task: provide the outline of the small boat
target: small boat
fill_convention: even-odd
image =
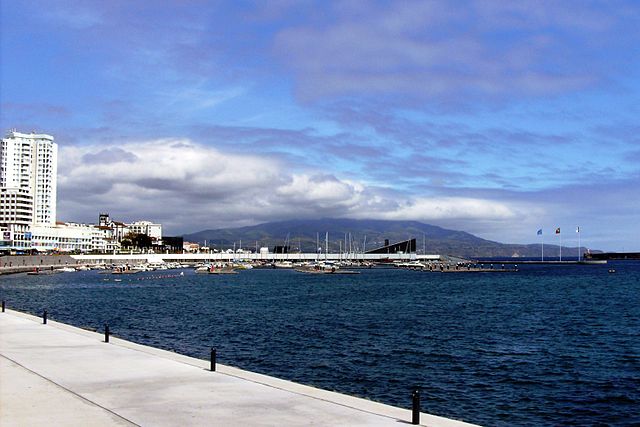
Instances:
[[[293,263],[290,261],[283,261],[279,262],[276,262],[273,264],[274,268],[278,268],[282,269],[287,268],[285,269],[290,269],[294,267]]]
[[[216,268],[212,266],[208,272],[208,274],[237,274],[237,272],[233,267],[229,266],[222,267],[218,268]]]
[[[295,269],[296,271],[304,273],[313,274],[361,274],[356,271],[344,270],[340,269],[338,265],[330,261],[326,261],[324,262],[320,262],[300,267]]]
[[[206,274],[209,272],[210,266],[208,265],[203,265],[201,266],[200,266],[195,269],[195,273],[202,274]]]
[[[608,270],[608,273],[616,273],[616,270],[612,268]]]

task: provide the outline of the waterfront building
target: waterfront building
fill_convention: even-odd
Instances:
[[[82,224],[70,223],[58,223],[54,226],[33,226],[31,229],[31,249],[40,252],[90,252],[94,250],[93,246],[95,237],[100,237],[100,232],[95,226]]]
[[[108,214],[100,214],[98,226],[68,222],[56,222],[57,170],[57,156],[58,148],[53,136],[45,134],[23,133],[12,130],[0,141],[0,252],[10,253],[31,252],[92,252],[111,253],[120,249],[120,242],[131,233],[144,234],[150,237],[154,245],[162,245],[162,225],[146,221],[137,221],[130,225],[120,222],[111,220]]]
[[[29,216],[31,225],[45,225],[54,226],[56,221],[57,165],[57,145],[54,141],[53,136],[33,133],[27,134],[12,130],[0,143],[0,189],[11,190],[10,197],[24,194],[32,197],[28,204],[25,196],[21,199],[22,217]],[[11,210],[7,212],[3,211],[2,216],[6,218],[7,213],[17,212]],[[8,223],[13,221],[2,221]]]
[[[183,252],[188,253],[198,253],[200,249],[200,245],[197,243],[189,242],[185,241],[184,243],[183,241]]]
[[[113,221],[108,213],[100,213],[99,217],[98,226],[111,230],[111,235],[117,242],[121,242],[124,239],[130,237],[131,234],[142,234],[148,236],[151,240],[154,246],[162,245],[162,225],[145,220],[141,220],[128,224],[118,221]]]
[[[7,245],[11,242],[19,247],[24,248],[29,245],[30,230],[33,220],[33,196],[27,189],[13,188],[0,188],[0,246]]]
[[[162,225],[142,220],[131,223],[128,225],[130,232],[137,234],[145,234],[151,238],[152,242],[156,243],[156,242],[160,243],[162,239]]]
[[[121,242],[131,231],[128,225],[122,222],[118,221],[113,221],[108,213],[100,213],[99,218],[98,226],[107,229],[111,229],[111,235],[117,242]]]
[[[398,243],[390,244],[388,239],[385,239],[384,246],[371,250],[364,252],[367,254],[381,254],[412,253],[416,253],[416,240],[417,239],[413,238],[408,240],[399,242]]]
[[[52,135],[31,133],[27,134],[12,130],[0,142],[0,249],[17,250],[30,250],[31,228],[35,226],[54,226],[56,222],[57,168],[57,146]]]

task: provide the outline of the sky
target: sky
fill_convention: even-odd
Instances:
[[[167,235],[282,220],[332,217],[413,220],[465,231],[503,243],[578,243],[577,225],[583,246],[604,250],[640,251],[640,4],[636,1],[288,1],[153,1],[9,0],[0,2],[0,129],[52,134],[58,144],[58,220],[94,223],[101,211],[120,221],[149,220],[162,223]]]

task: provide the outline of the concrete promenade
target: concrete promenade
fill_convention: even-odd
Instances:
[[[0,313],[0,427],[41,425],[54,426],[198,426],[202,425],[231,426],[245,425],[250,426],[391,426],[408,425],[411,420],[411,411],[341,394],[322,390],[218,364],[216,372],[209,371],[209,361],[196,359],[111,337],[109,344],[104,342],[104,335],[49,320],[45,326],[42,319],[7,309],[6,313]],[[421,413],[421,426],[462,427],[470,424]]]

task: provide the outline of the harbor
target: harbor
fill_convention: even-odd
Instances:
[[[31,275],[46,275],[67,272],[94,270],[106,270],[114,274],[123,275],[136,274],[148,271],[186,269],[194,268],[196,273],[207,274],[237,274],[240,270],[263,269],[291,269],[300,273],[315,274],[359,274],[360,269],[383,268],[397,268],[430,272],[454,273],[459,272],[517,272],[517,264],[510,267],[504,267],[509,262],[493,263],[482,263],[457,257],[437,255],[397,254],[361,254],[350,256],[343,254],[329,254],[321,259],[313,254],[259,254],[247,253],[241,254],[221,254],[150,254],[108,255],[104,254],[90,255],[52,256],[31,256],[5,257],[4,262],[0,261],[0,275],[24,273]]]
[[[392,406],[410,412],[412,391],[420,389],[421,412],[481,425],[520,426],[587,424],[594,421],[618,425],[631,425],[638,400],[637,376],[628,370],[628,346],[633,344],[638,307],[635,303],[640,265],[631,261],[613,261],[608,265],[519,265],[517,274],[446,274],[385,266],[360,269],[356,275],[304,274],[288,268],[242,270],[232,275],[198,274],[192,269],[141,271],[135,274],[113,275],[106,269],[36,276],[21,274],[0,277],[0,300],[5,300],[7,309],[31,314],[33,325],[41,331],[59,323],[92,337],[90,341],[108,347],[122,341],[193,359],[207,372],[211,347],[216,349],[220,373],[227,367]],[[30,358],[49,359],[49,345],[38,338],[29,343]],[[124,369],[92,354],[85,357],[96,362],[95,369],[107,371]],[[146,393],[147,371],[136,374],[137,365],[127,372],[140,383],[138,393]],[[87,369],[89,362],[70,357],[68,362],[77,371]],[[100,387],[119,389],[125,382],[121,378]],[[618,378],[615,389],[602,385],[610,377]],[[111,343],[104,343],[105,324],[110,326]],[[67,341],[61,340],[51,347],[66,348]],[[47,311],[48,325],[42,325],[43,310]]]
[[[0,315],[0,401],[0,426],[15,426],[45,424],[51,426],[83,425],[102,426],[121,426],[234,425],[295,426],[304,425],[395,426],[399,423],[410,423],[417,418],[412,411],[299,384],[215,363],[215,359],[205,361],[150,347],[10,310],[4,310]],[[419,425],[438,427],[465,427],[471,424],[419,412]]]

